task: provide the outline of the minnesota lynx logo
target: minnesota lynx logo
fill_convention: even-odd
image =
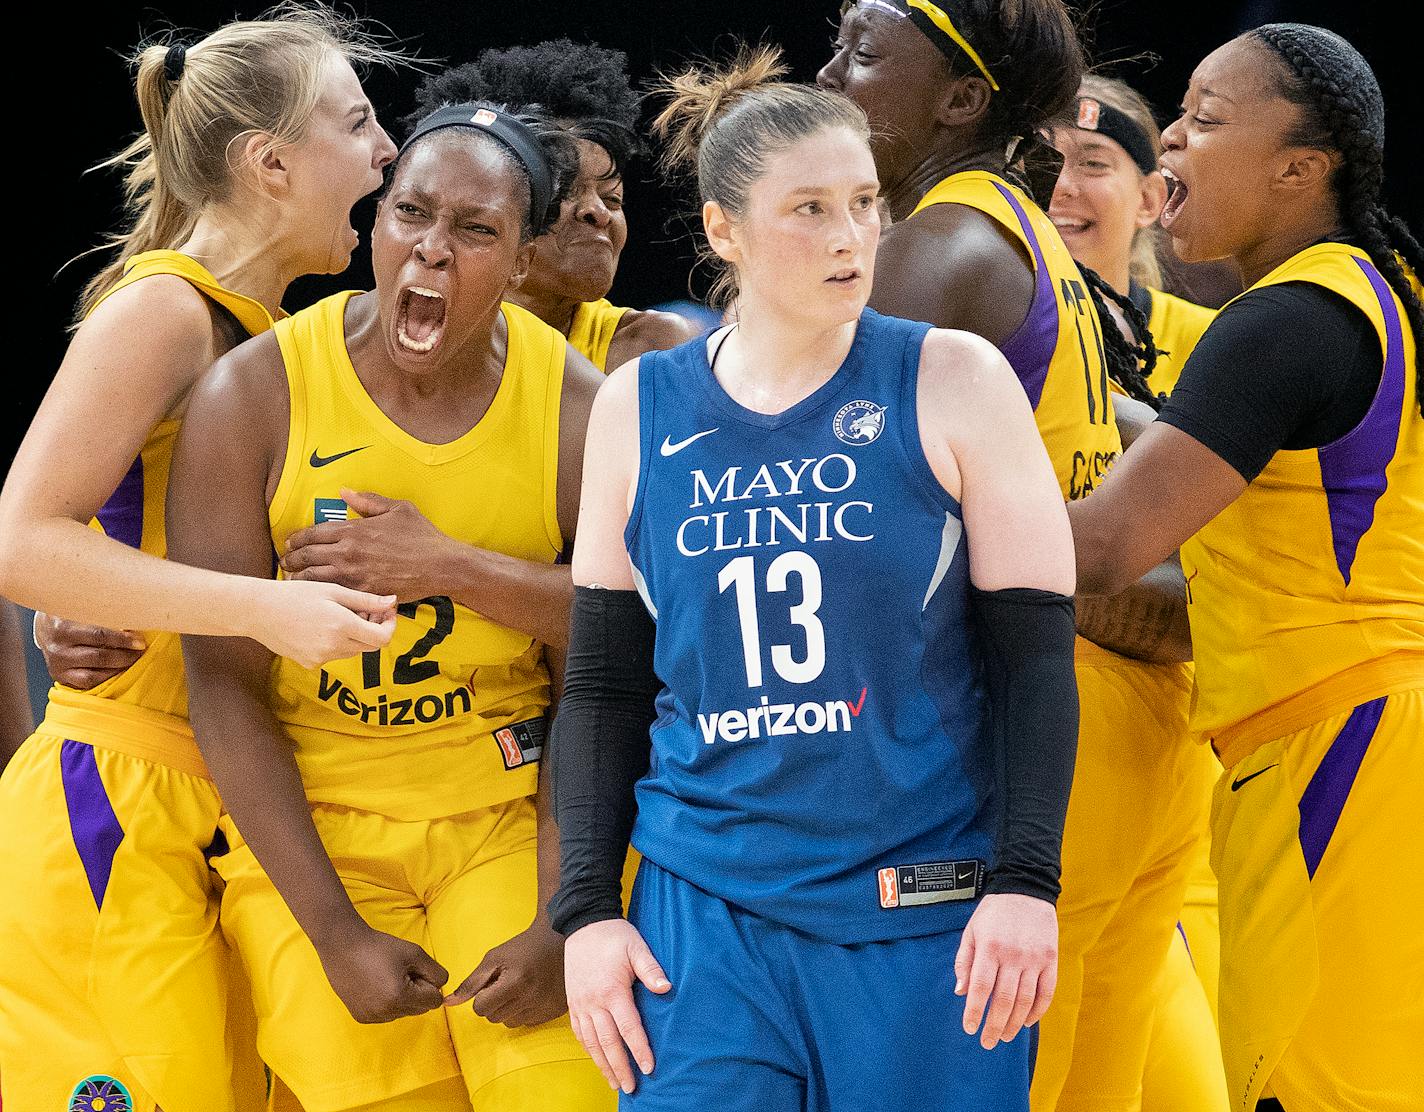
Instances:
[[[842,407],[836,414],[833,420],[834,433],[842,442],[852,445],[869,444],[878,438],[884,427],[885,407],[868,401],[856,400]]]

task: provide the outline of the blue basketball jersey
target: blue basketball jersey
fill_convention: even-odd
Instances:
[[[640,357],[641,473],[625,537],[640,592],[657,624],[655,664],[665,686],[658,700],[649,774],[639,783],[633,845],[657,865],[730,903],[828,941],[849,943],[907,937],[963,927],[972,911],[992,844],[994,766],[977,650],[968,616],[968,559],[959,506],[934,477],[921,446],[915,409],[919,359],[928,326],[864,310],[845,362],[823,387],[779,415],[758,414],[735,403],[714,378],[704,339]]]

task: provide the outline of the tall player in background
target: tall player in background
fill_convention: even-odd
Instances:
[[[1156,392],[1169,393],[1183,364],[1214,313],[1163,291],[1157,220],[1166,197],[1166,182],[1157,167],[1162,144],[1152,111],[1143,97],[1121,81],[1091,74],[1083,80],[1075,112],[1050,135],[1065,159],[1048,212],[1075,258],[1096,272],[1119,293],[1126,294],[1148,319],[1158,356],[1148,382]],[[1164,697],[1153,708],[1162,728],[1156,736],[1186,762],[1180,773],[1197,792],[1179,791],[1169,825],[1139,831],[1139,836],[1156,844],[1164,862],[1189,852],[1192,864],[1185,901],[1157,991],[1157,1003],[1143,1081],[1143,1112],[1225,1112],[1227,1099],[1214,1017],[1219,946],[1216,882],[1210,867],[1208,810],[1211,791],[1222,766],[1206,745],[1194,746],[1188,736],[1190,664],[1177,665],[1188,682],[1163,686]],[[1129,323],[1115,313],[1116,325],[1127,332]]]
[[[1082,47],[1062,0],[971,0],[942,7],[916,0],[869,0],[844,8],[834,55],[818,80],[856,100],[872,120],[877,165],[896,223],[886,234],[871,304],[887,312],[974,331],[999,345],[1027,393],[1065,500],[1089,495],[1121,451],[1112,381],[1140,400],[1152,399],[1138,356],[1099,307],[1111,302],[1146,334],[1138,309],[1102,280],[1081,273],[1045,211],[1011,176],[1037,187],[1043,205],[1060,158],[1036,137],[1074,104],[1084,65]],[[1199,792],[1187,776],[1179,721],[1158,711],[1185,701],[1190,684],[1178,662],[1189,657],[1180,569],[1167,564],[1126,596],[1080,608],[1076,650],[1081,714],[1078,761],[1064,841],[1058,997],[1043,1023],[1033,1089],[1034,1109],[1117,1109],[1137,1106],[1159,976],[1180,911]]]
[[[718,72],[694,69],[666,80],[670,104],[658,119],[674,166],[696,166],[709,246],[728,266],[740,321],[727,330],[622,367],[604,385],[592,415],[582,512],[566,700],[557,726],[556,796],[565,855],[555,920],[566,933],[570,1009],[582,1041],[632,1109],[861,1109],[1025,1109],[1033,1038],[1021,1035],[1053,995],[1057,853],[1073,753],[1072,618],[1063,504],[1012,370],[984,340],[868,311],[880,223],[866,116],[844,97],[813,87],[778,84],[776,53],[763,49]],[[618,878],[637,794],[633,843],[644,855],[628,923],[620,918]],[[709,655],[707,644],[740,645],[741,653]]]
[[[257,575],[292,534],[346,514],[361,490],[446,554],[422,561],[394,542],[385,575],[400,604],[392,647],[311,670],[244,642],[185,640],[196,732],[231,815],[222,824],[231,850],[214,861],[225,882],[222,921],[255,987],[262,1055],[309,1112],[345,1109],[594,1110],[612,1103],[562,1017],[562,945],[543,912],[557,879],[557,843],[549,829],[547,792],[537,791],[550,687],[545,645],[473,607],[480,585],[465,583],[457,546],[475,546],[568,582],[568,569],[553,566],[575,529],[581,441],[599,375],[554,331],[500,297],[526,268],[533,238],[548,229],[577,166],[572,139],[549,121],[468,103],[429,116],[404,145],[378,212],[372,239],[376,292],[335,294],[225,357],[195,393],[176,453],[170,507],[172,552],[204,565]],[[568,588],[531,584],[528,601],[566,623]],[[446,999],[447,968],[471,975]]]
[[[626,175],[637,152],[638,98],[629,85],[626,54],[592,44],[575,43],[566,38],[525,46],[485,50],[473,61],[428,77],[417,92],[418,116],[448,103],[483,100],[518,108],[537,105],[577,137],[580,156],[579,174],[555,226],[537,239],[526,279],[507,296],[567,337],[571,345],[606,373],[646,351],[665,349],[692,338],[701,330],[675,314],[613,306],[607,299],[629,231],[624,199]]]
[[[18,600],[89,621],[144,630],[145,652],[129,671],[85,693],[55,686],[42,724],[10,763],[0,787],[0,1045],[4,1103],[19,1108],[63,1108],[71,1098],[113,1101],[125,1092],[135,1108],[251,1108],[263,1095],[247,1025],[229,1019],[228,952],[217,930],[217,899],[204,855],[214,843],[221,803],[192,737],[176,629],[250,636],[309,663],[377,648],[392,631],[351,611],[379,612],[394,602],[328,584],[282,584],[215,574],[164,560],[164,494],[173,442],[193,385],[212,360],[251,334],[270,328],[287,285],[301,274],[342,271],[356,242],[348,211],[381,181],[381,168],[395,155],[350,63],[390,58],[353,25],[318,6],[230,25],[188,47],[152,45],[138,52],[135,83],[145,131],[123,154],[134,221],[116,240],[119,256],[89,284],[75,337],[11,470],[0,506],[0,579]]]
[[[1169,197],[1161,220],[1181,258],[1234,260],[1249,290],[1221,311],[1190,357],[1171,399],[1096,495],[1071,509],[1083,588],[1108,592],[1180,545],[1188,579],[1197,686],[1192,725],[1210,739],[1228,770],[1215,791],[1212,856],[1220,887],[1222,957],[1219,1019],[1232,1107],[1283,1107],[1291,1112],[1402,1112],[1424,1105],[1417,1050],[1424,1038],[1424,857],[1417,853],[1417,800],[1424,775],[1424,395],[1419,382],[1418,338],[1424,331],[1417,277],[1424,255],[1405,225],[1381,207],[1385,106],[1370,66],[1345,40],[1321,28],[1277,23],[1248,32],[1209,55],[1194,72],[1181,115],[1163,134]]]

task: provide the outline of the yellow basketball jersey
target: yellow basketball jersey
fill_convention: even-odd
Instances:
[[[1083,277],[1051,221],[1020,188],[984,170],[953,174],[932,188],[916,206],[915,213],[935,204],[961,204],[983,212],[1014,236],[1033,260],[1036,290],[1024,324],[1000,348],[1022,383],[1034,410],[1036,422],[1066,500],[1075,500],[1090,495],[1122,450],[1114,418],[1101,325]]]
[[[1424,674],[1424,423],[1416,403],[1417,345],[1400,302],[1365,253],[1344,244],[1323,243],[1295,255],[1252,287],[1302,281],[1316,283],[1346,298],[1368,316],[1379,337],[1385,361],[1380,385],[1367,415],[1349,434],[1322,448],[1278,451],[1245,492],[1182,548],[1197,669],[1193,726],[1214,741],[1228,768],[1254,746],[1368,700],[1418,683]]]
[[[1157,394],[1170,394],[1174,388],[1187,358],[1215,316],[1215,311],[1156,289],[1149,289],[1151,304],[1149,327],[1159,355],[1152,372],[1148,377],[1148,384]]]
[[[614,306],[604,298],[593,302],[580,303],[576,308],[568,335],[568,343],[587,358],[602,372],[606,374],[612,369],[606,366],[609,348],[617,328],[628,308]]]
[[[283,658],[273,664],[272,707],[294,742],[308,797],[409,821],[464,813],[534,793],[551,689],[541,646],[528,635],[497,624],[441,595],[401,605],[394,639],[386,648],[309,670]],[[556,508],[559,409],[566,344],[562,336],[516,305],[502,305],[509,338],[504,376],[488,411],[468,432],[448,444],[427,444],[406,433],[380,410],[357,377],[346,347],[343,321],[350,292],[329,297],[276,326],[291,397],[289,443],[269,515],[273,545],[281,552],[290,533],[319,521],[347,518],[343,487],[410,501],[443,532],[464,543],[536,562],[553,563],[563,546]]]
[[[110,537],[159,558],[166,555],[165,498],[172,453],[180,423],[177,419],[164,419],[152,430],[129,471],[90,525]],[[83,694],[90,696],[186,719],[187,699],[179,635],[170,632],[142,631],[148,647],[139,659],[129,668]],[[161,250],[137,254],[126,262],[123,276],[99,301],[144,278],[164,274],[178,275],[232,314],[249,334],[256,335],[272,327],[272,318],[260,303],[222,287],[208,270],[188,256],[175,251]],[[74,693],[57,685],[67,698]]]

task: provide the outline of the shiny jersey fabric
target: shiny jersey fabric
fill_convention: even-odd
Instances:
[[[576,307],[568,335],[568,343],[592,362],[597,369],[606,374],[615,368],[606,366],[609,349],[615,333],[628,308],[613,306],[606,298],[591,302],[581,303]]]
[[[1290,282],[1315,282],[1350,301],[1371,320],[1384,356],[1380,385],[1367,415],[1346,436],[1319,448],[1279,451],[1246,490],[1181,549],[1198,672],[1192,726],[1216,743],[1228,767],[1253,746],[1375,697],[1417,685],[1424,672],[1424,425],[1416,400],[1417,345],[1399,300],[1364,252],[1344,244],[1322,242],[1293,256],[1251,288]]]
[[[309,798],[407,820],[433,819],[493,805],[534,793],[550,689],[542,649],[529,635],[498,625],[443,595],[401,605],[394,639],[384,648],[309,670],[283,658],[274,662],[271,706],[291,737]],[[269,510],[272,542],[279,553],[292,533],[317,522],[348,517],[341,489],[364,490],[411,502],[442,531],[464,543],[536,562],[552,563],[564,546],[556,514],[559,410],[566,345],[561,335],[518,306],[501,306],[509,337],[504,375],[489,409],[469,431],[447,445],[423,443],[396,425],[366,392],[350,360],[343,327],[350,292],[331,296],[276,327],[291,399],[288,442],[280,479]]]
[[[995,804],[994,759],[968,607],[968,554],[959,505],[936,480],[921,447],[916,410],[920,349],[929,326],[864,310],[845,361],[824,385],[782,413],[767,416],[741,407],[722,389],[709,365],[705,338],[641,357],[639,375],[641,459],[638,488],[625,535],[637,585],[657,624],[655,667],[665,686],[657,701],[650,772],[639,784],[633,844],[647,859],[722,900],[829,942],[847,943],[924,935],[963,927],[975,905],[973,894],[945,902],[889,904],[882,870],[958,860],[965,875],[990,857]]]
[[[180,420],[165,418],[153,428],[135,461],[90,525],[112,538],[156,557],[166,556],[165,507],[167,481]],[[93,710],[95,698],[187,720],[187,697],[179,634],[163,631],[141,631],[148,647],[131,667],[82,694],[55,684],[55,692],[68,704],[80,701]],[[128,260],[122,277],[98,302],[147,277],[166,274],[181,277],[211,301],[227,310],[253,336],[272,327],[272,318],[262,304],[221,286],[211,273],[193,259],[176,251],[161,250],[141,253]]]
[[[1091,494],[1121,452],[1121,442],[1115,423],[1100,321],[1083,277],[1050,219],[1020,188],[986,171],[965,171],[942,180],[923,197],[911,215],[937,204],[961,204],[985,213],[1022,245],[1034,267],[1035,291],[1027,317],[1017,331],[999,346],[1029,396],[1038,428],[1066,501],[1073,501]]]

